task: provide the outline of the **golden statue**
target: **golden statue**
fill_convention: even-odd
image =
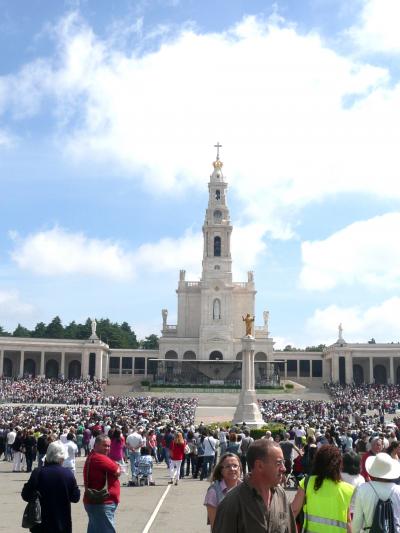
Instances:
[[[245,323],[246,331],[246,336],[251,336],[252,334],[252,323],[253,323],[255,319],[254,315],[252,318],[251,316],[248,312],[244,318],[242,315],[242,319]]]

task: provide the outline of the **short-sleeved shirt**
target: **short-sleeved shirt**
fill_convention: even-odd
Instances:
[[[208,506],[215,507],[215,509],[222,500],[218,501],[217,490],[216,492],[215,486],[214,488],[215,483],[219,483],[219,487],[224,498],[226,494],[227,494],[229,490],[224,480],[220,480],[222,481],[217,481],[215,482],[209,487],[205,496],[204,503],[205,506],[210,505]],[[237,483],[239,484],[242,482],[240,481]]]
[[[85,487],[88,486],[94,489],[100,490],[104,487],[107,473],[107,480],[109,496],[103,503],[119,503],[120,497],[120,484],[119,479],[116,475],[120,466],[107,456],[103,454],[92,452],[87,459],[84,466],[84,473]],[[91,503],[84,497],[83,502],[87,504]],[[88,467],[89,469],[89,480],[87,477]]]
[[[229,491],[223,500],[218,506],[212,533],[297,533],[294,517],[284,490],[279,486],[271,489],[271,498],[269,507],[266,506],[263,499],[256,489],[250,485],[249,477],[247,477],[243,483]]]

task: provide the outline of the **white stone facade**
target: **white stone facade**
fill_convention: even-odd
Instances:
[[[227,185],[222,172],[222,164],[218,156],[208,185],[209,197],[203,228],[203,250],[202,275],[200,281],[187,281],[185,275],[185,271],[181,271],[177,290],[178,300],[177,325],[167,325],[167,310],[163,309],[163,327],[160,342],[160,357],[168,359],[226,360],[241,359],[241,339],[246,331],[242,318],[247,313],[254,316],[256,292],[253,273],[249,272],[246,282],[233,282],[232,277],[231,238],[232,228],[227,201]],[[256,328],[255,333],[256,360],[261,361],[270,359],[273,351],[273,340],[269,337],[267,323]]]

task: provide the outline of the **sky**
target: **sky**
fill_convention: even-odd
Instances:
[[[169,308],[168,323],[176,323],[176,291],[180,268],[187,271],[186,279],[197,281],[201,274],[202,243],[201,230],[208,198],[207,185],[215,156],[215,143],[220,142],[233,229],[232,244],[234,281],[245,281],[247,270],[253,270],[256,284],[256,325],[262,325],[262,310],[270,310],[270,330],[276,348],[335,343],[340,322],[346,342],[398,342],[400,338],[400,181],[398,160],[400,133],[400,0],[242,0],[58,0],[0,0],[0,325],[11,332],[19,322],[28,328],[59,315],[64,324],[92,317],[128,322],[140,338],[161,331],[161,308]]]

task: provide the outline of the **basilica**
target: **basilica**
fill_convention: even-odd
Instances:
[[[248,271],[246,281],[232,281],[231,236],[233,229],[230,219],[227,197],[228,184],[225,178],[217,144],[217,154],[208,184],[208,200],[203,227],[203,249],[202,272],[200,280],[187,280],[185,270],[180,270],[177,291],[177,324],[168,324],[168,309],[162,309],[162,323],[159,350],[112,349],[97,337],[95,320],[92,324],[92,335],[86,340],[49,339],[0,337],[0,376],[9,377],[36,376],[76,378],[81,377],[106,378],[113,383],[130,383],[147,378],[157,381],[180,384],[190,383],[224,385],[232,383],[239,384],[241,375],[241,340],[245,333],[245,323],[254,320],[256,290],[253,271]],[[337,341],[322,352],[298,351],[275,351],[268,325],[270,311],[264,310],[262,324],[252,324],[251,333],[254,338],[255,354],[255,380],[260,386],[273,384],[282,379],[301,383],[337,381],[344,383],[400,383],[400,344],[372,344],[346,343],[340,325]]]

